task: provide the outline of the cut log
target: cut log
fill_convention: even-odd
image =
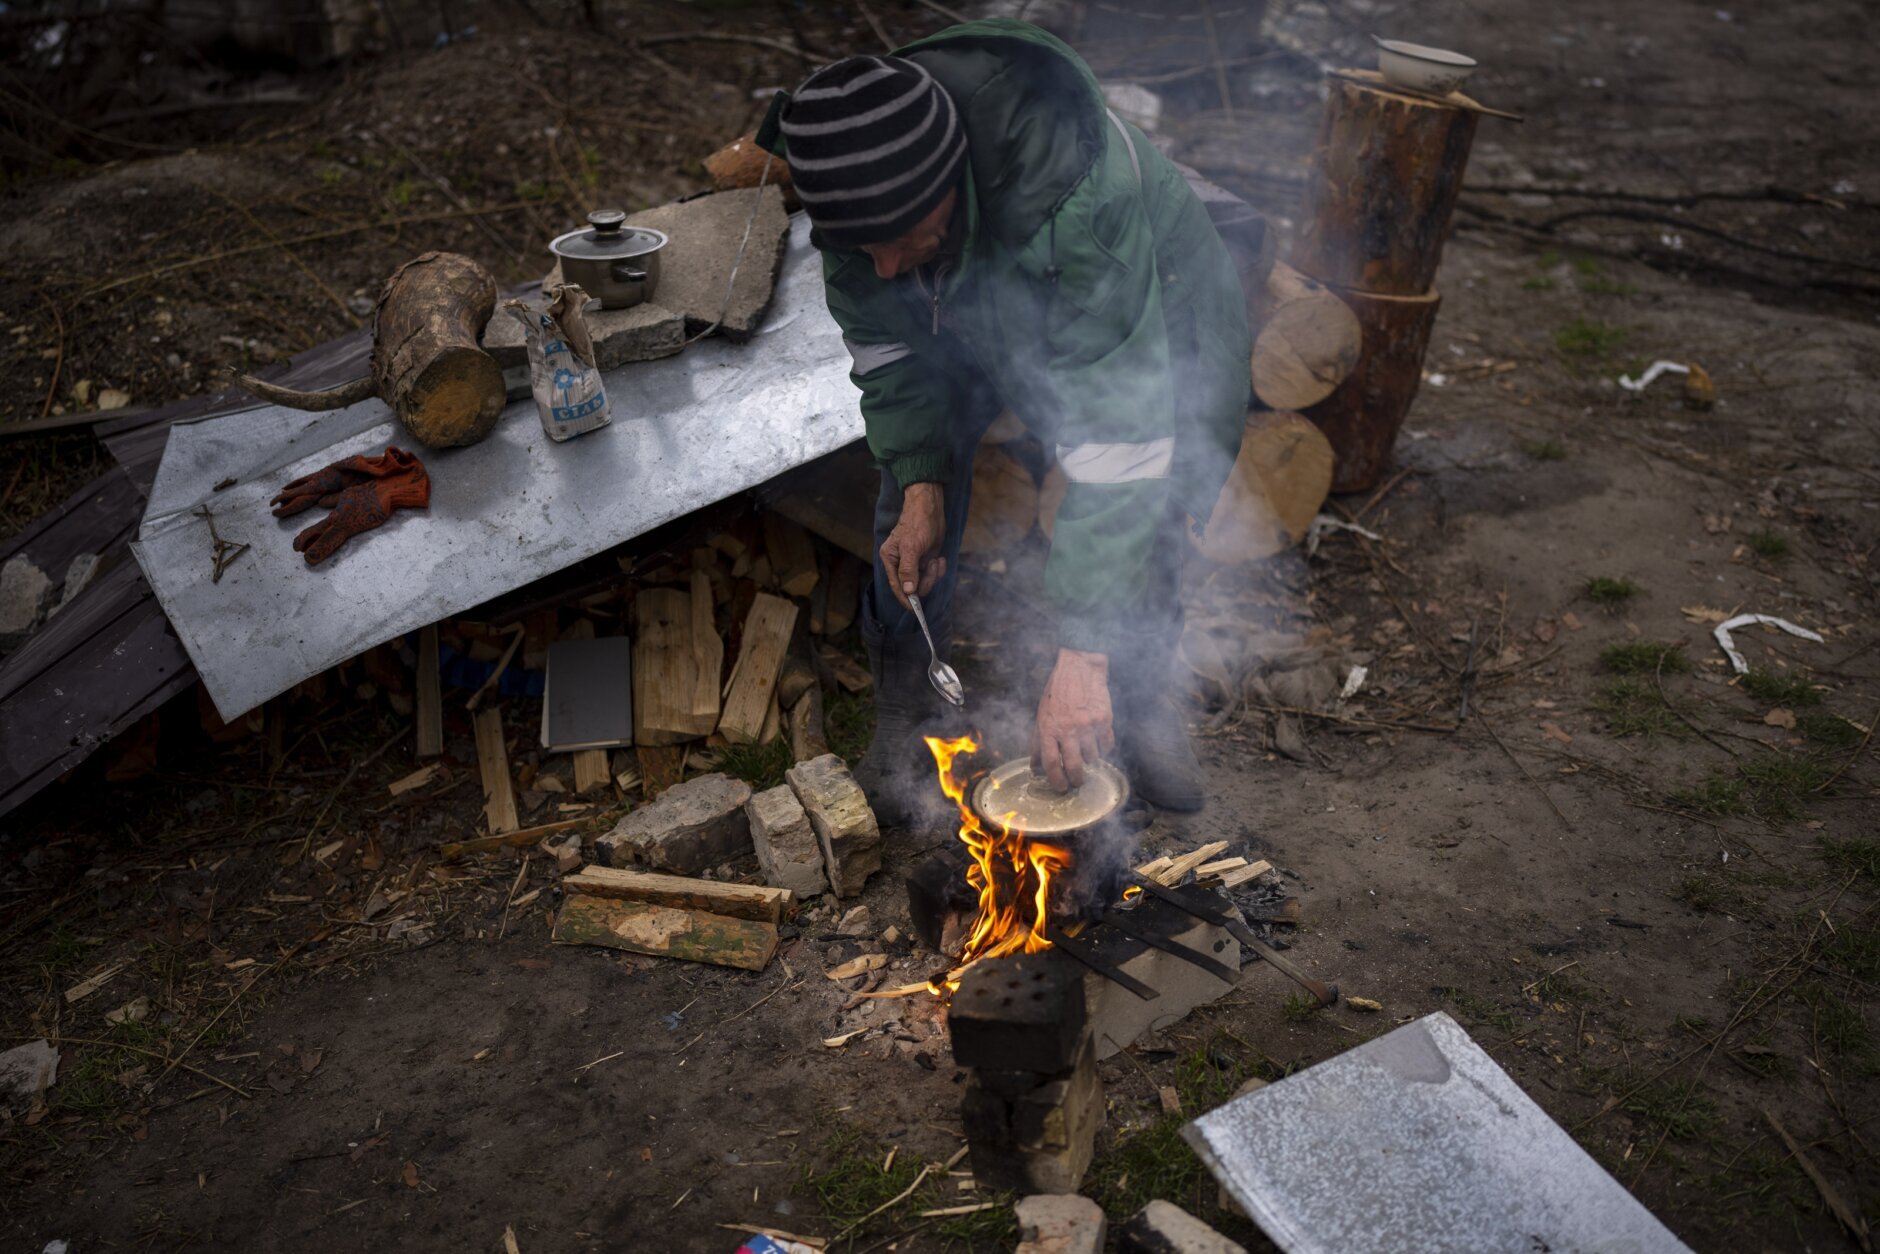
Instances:
[[[780,739],[783,734],[782,712],[777,693],[773,687],[768,707],[757,740],[759,745],[768,745]]]
[[[691,574],[689,631],[691,637],[695,674],[690,712],[696,724],[703,723],[715,728],[719,714],[723,677],[723,642],[718,634],[715,619],[716,592],[709,572],[696,570]]]
[[[745,885],[657,873],[591,866],[563,880],[563,891],[713,913],[723,916],[759,922],[779,923],[794,896],[791,890],[763,885]]]
[[[792,758],[796,762],[808,761],[830,752],[824,729],[823,702],[820,689],[812,685],[790,709],[790,738]]]
[[[832,554],[826,598],[824,634],[833,636],[845,631],[854,621],[859,610],[859,600],[862,580],[867,577],[869,568],[844,551]]]
[[[603,748],[599,749],[577,750],[573,754],[574,791],[579,794],[607,785],[611,780],[609,751]]]
[[[713,183],[714,189],[719,191],[759,186],[760,178],[765,185],[778,187],[783,195],[785,208],[793,213],[801,206],[794,191],[789,167],[783,159],[771,157],[767,174],[764,167],[768,152],[757,144],[753,132],[726,146],[704,159],[703,164]]]
[[[485,809],[489,830],[494,835],[513,832],[520,826],[515,803],[510,766],[502,724],[500,707],[493,705],[477,711],[474,717],[474,731],[480,777],[485,798]]]
[[[873,515],[882,480],[881,473],[864,443],[859,441],[778,476],[753,491],[761,503],[868,564],[874,561]],[[734,569],[734,576],[744,572]]]
[[[778,925],[733,918],[701,911],[575,894],[567,897],[557,918],[552,938],[555,943],[596,945],[651,955],[710,963],[750,970],[763,970],[775,952],[778,941]]]
[[[1348,376],[1357,363],[1362,341],[1361,327],[1348,305],[1321,283],[1280,262],[1272,263],[1265,286],[1249,298],[1249,319],[1255,333],[1250,373],[1255,394],[1267,405],[1277,410],[1295,410],[1324,400]]]
[[[421,758],[440,756],[444,750],[439,661],[439,642],[437,625],[431,624],[420,629],[416,674],[414,679],[416,756]]]
[[[1364,349],[1358,368],[1329,398],[1303,412],[1326,433],[1334,453],[1333,493],[1368,490],[1378,482],[1390,460],[1391,448],[1420,386],[1422,364],[1441,299],[1435,290],[1421,297],[1402,298],[1343,290],[1339,293],[1354,309],[1364,330]]]
[[[1388,89],[1374,73],[1331,78],[1306,183],[1291,262],[1303,272],[1335,285],[1381,295],[1419,297],[1432,290],[1453,208],[1458,197],[1479,115],[1472,110]]]
[[[264,400],[298,409],[325,410],[359,402],[375,394],[385,401],[412,437],[429,449],[475,444],[494,426],[507,400],[501,367],[479,347],[479,339],[493,312],[497,291],[494,277],[476,261],[458,254],[430,251],[401,266],[385,283],[375,313],[370,376],[324,392],[303,392],[271,385],[244,374],[241,385]]]
[[[670,588],[641,588],[633,602],[634,633],[632,666],[634,737],[636,745],[670,745],[707,736],[716,724],[716,690],[710,711],[699,712],[702,662],[708,662],[706,646],[694,636],[692,606],[697,597],[696,585],[689,593]],[[708,682],[716,684],[715,673]]]
[[[872,689],[873,680],[870,671],[850,656],[832,647],[824,647],[819,655],[830,675],[845,691],[855,695]]]
[[[765,548],[774,577],[784,594],[793,597],[807,597],[817,584],[819,576],[814,548],[806,529],[775,511],[765,510],[761,517]]]
[[[728,686],[717,731],[733,744],[759,743],[770,711],[777,681],[797,617],[798,607],[788,600],[762,593],[756,596],[742,632],[738,658]]]
[[[1200,537],[1189,534],[1197,550],[1209,560],[1222,563],[1242,563],[1261,560],[1300,542],[1326,499],[1332,485],[1334,457],[1330,442],[1314,423],[1296,413],[1255,412],[1248,414],[1240,452]]]
[[[793,653],[787,656],[779,674],[777,691],[780,703],[786,708],[793,708],[805,693],[816,686],[817,682],[814,670],[804,658]]]
[[[961,544],[962,553],[987,554],[1004,551],[1029,534],[1038,514],[1038,489],[1029,470],[1001,447],[981,445],[974,458],[971,502]]]

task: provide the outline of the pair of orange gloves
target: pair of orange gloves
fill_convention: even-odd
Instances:
[[[391,446],[376,458],[357,454],[287,483],[271,503],[275,517],[293,516],[317,504],[333,512],[297,534],[292,547],[303,554],[309,566],[320,564],[354,536],[382,525],[397,508],[428,508],[430,489],[428,474],[416,455]]]

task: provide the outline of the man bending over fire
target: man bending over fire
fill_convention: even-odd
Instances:
[[[883,473],[874,526],[878,556],[859,616],[876,684],[876,735],[857,774],[885,822],[902,821],[904,798],[932,788],[933,767],[919,738],[940,712],[927,678],[928,654],[907,598],[918,593],[944,658],[976,446],[1005,405],[1054,453],[1068,480],[1044,577],[1056,621],[1057,657],[1035,715],[1033,759],[1057,788],[1081,784],[1085,764],[1116,749],[1137,793],[1159,808],[1194,812],[1206,800],[1194,751],[1165,690],[1181,624],[1180,577],[1187,520],[1207,518],[1239,447],[1249,395],[1249,335],[1238,275],[1205,210],[1178,170],[1139,132],[1107,111],[1095,76],[1068,46],[1029,23],[988,19],[954,27],[885,56],[853,56],[821,69],[774,105],[759,140],[785,158],[823,255],[827,305],[846,335],[870,448]]]

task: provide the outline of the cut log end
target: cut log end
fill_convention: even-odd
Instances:
[[[1201,537],[1195,540],[1196,549],[1207,559],[1225,564],[1250,562],[1266,558],[1298,542],[1324,502],[1332,484],[1334,465],[1332,445],[1314,423],[1295,413],[1255,413],[1248,416],[1239,455]]]
[[[488,434],[501,414],[506,399],[501,369],[492,357],[478,348],[461,347],[444,350],[432,358],[402,397],[397,415],[418,441],[432,449],[474,444]]]

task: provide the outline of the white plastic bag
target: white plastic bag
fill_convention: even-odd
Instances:
[[[503,306],[522,324],[529,363],[532,390],[544,432],[553,440],[561,442],[611,423],[610,407],[582,310],[588,297],[581,287],[570,284],[544,289],[551,299],[545,311],[514,299]]]

